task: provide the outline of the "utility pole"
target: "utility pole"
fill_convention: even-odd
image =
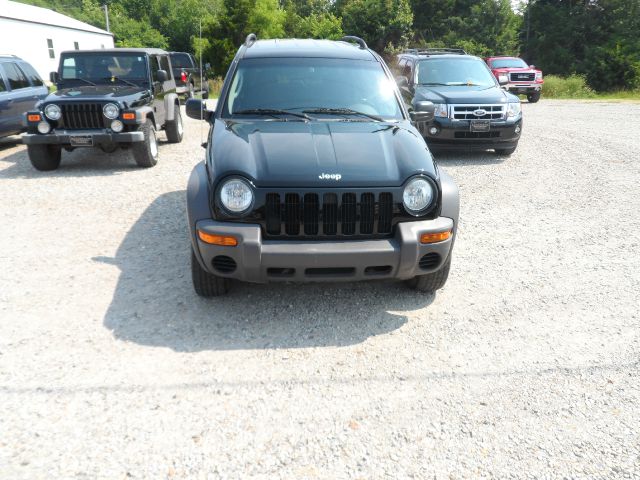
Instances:
[[[103,6],[104,11],[105,15],[106,23],[106,28],[107,32],[110,32],[109,18],[108,13],[108,8],[107,3],[104,3]]]

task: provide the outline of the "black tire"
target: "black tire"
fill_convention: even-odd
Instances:
[[[527,98],[529,103],[535,103],[539,101],[541,95],[540,92],[536,92],[536,93],[527,94]]]
[[[502,149],[495,149],[496,154],[500,156],[509,156],[515,152],[516,148],[517,147],[512,147],[514,148]]]
[[[157,164],[158,156],[158,148],[155,128],[152,121],[146,118],[145,122],[138,127],[138,131],[144,132],[144,140],[141,142],[136,142],[132,144],[132,150],[134,158],[138,166],[145,168],[149,168],[154,166]]]
[[[191,264],[192,280],[194,289],[199,296],[206,297],[215,297],[225,295],[229,289],[229,280],[212,274],[204,270],[201,266],[192,248],[191,253]]]
[[[449,256],[443,266],[435,272],[424,275],[417,276],[406,281],[407,285],[412,288],[421,292],[430,293],[442,288],[445,284],[448,278],[451,262],[451,256]]]
[[[180,143],[183,138],[184,129],[180,112],[180,108],[174,106],[175,111],[174,114],[174,120],[166,123],[165,130],[167,138],[170,143]]]
[[[54,145],[28,145],[27,148],[30,161],[34,168],[40,171],[51,171],[56,169],[59,167],[61,160],[61,147]]]

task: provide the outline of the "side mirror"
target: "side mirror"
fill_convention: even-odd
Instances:
[[[168,75],[167,71],[163,70],[158,70],[156,74],[156,77],[157,81],[162,82],[164,82],[168,80]]]
[[[53,71],[52,73],[51,71],[49,77],[51,82],[55,84],[56,83],[58,82],[59,78],[58,72],[57,71]]]
[[[534,69],[536,68],[535,65],[529,65],[529,68]]]
[[[435,115],[435,106],[432,102],[428,101],[417,101],[414,106],[414,110],[410,112],[410,116],[412,121],[417,123],[420,122],[429,122],[433,120]]]
[[[409,86],[408,80],[406,76],[396,76],[395,79],[396,83],[400,89],[406,88],[410,87]]]
[[[210,121],[212,117],[215,112],[206,108],[206,104],[203,100],[199,99],[188,99],[186,103],[186,113],[188,117],[199,120],[203,120]]]

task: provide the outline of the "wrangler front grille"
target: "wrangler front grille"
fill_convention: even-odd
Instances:
[[[512,82],[533,81],[535,80],[535,72],[533,73],[510,73],[510,81]]]
[[[389,192],[374,193],[370,192],[359,193],[351,192],[329,192],[325,193],[308,193],[304,194],[292,193],[266,193],[265,224],[266,236],[288,236],[311,237],[338,236],[388,236],[392,232],[394,209],[393,194]]]
[[[67,104],[61,104],[62,116],[64,127],[70,129],[95,129],[104,128],[104,117],[102,111],[102,105],[93,103],[69,103]]]
[[[471,105],[455,105],[451,105],[451,118],[458,120],[494,120],[503,119],[505,115],[505,105],[477,105],[479,104]]]

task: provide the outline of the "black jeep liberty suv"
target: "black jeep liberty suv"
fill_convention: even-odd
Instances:
[[[252,33],[238,51],[230,67],[215,111],[208,110],[201,99],[187,100],[187,115],[210,122],[205,161],[194,168],[187,186],[187,207],[192,249],[192,277],[196,293],[205,297],[226,294],[230,279],[261,283],[273,281],[346,281],[380,279],[401,279],[420,291],[434,291],[446,284],[459,215],[459,191],[452,179],[435,164],[424,140],[411,121],[429,121],[433,115],[432,102],[416,103],[415,111],[407,112],[393,78],[384,61],[359,38],[346,36],[342,41],[314,40],[257,40]]]
[[[35,110],[24,114],[28,133],[23,136],[31,163],[36,169],[45,171],[59,168],[62,148],[68,151],[82,147],[97,147],[108,153],[114,152],[117,148],[131,148],[136,162],[140,167],[153,167],[157,162],[158,156],[157,131],[164,129],[169,142],[176,143],[183,141],[183,129],[179,102],[168,53],[158,49],[104,49],[96,50],[61,52],[59,70],[51,73],[51,81],[56,84],[57,90],[38,103]]]

